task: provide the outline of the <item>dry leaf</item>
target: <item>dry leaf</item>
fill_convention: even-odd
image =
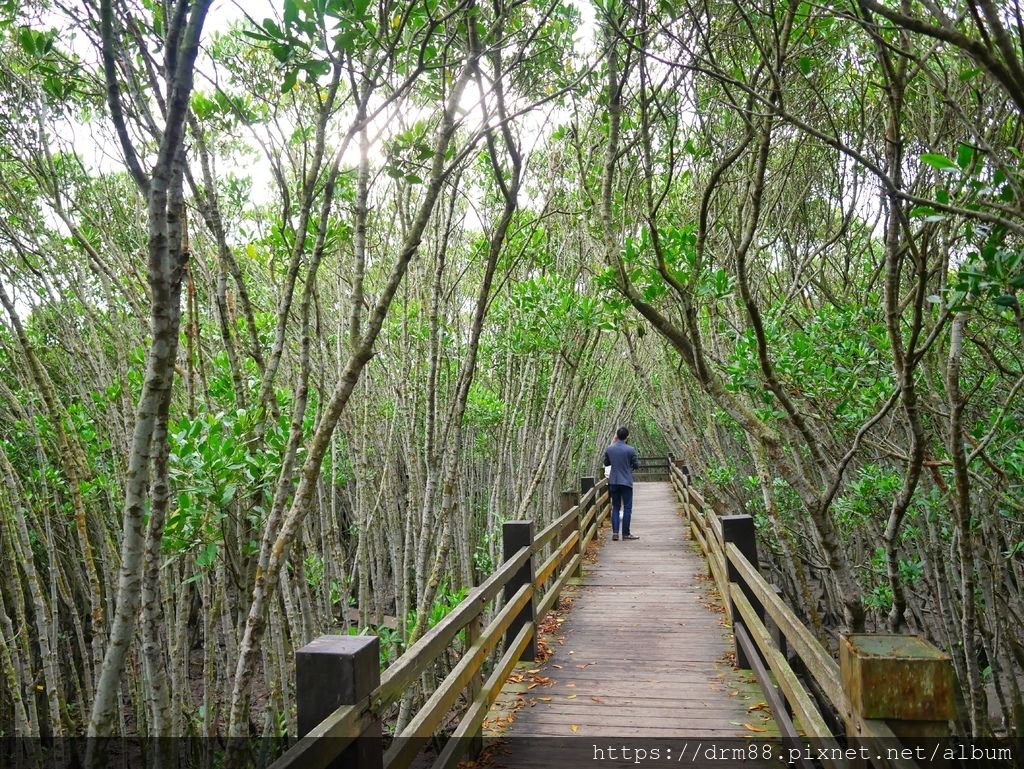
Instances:
[[[578,732],[579,728],[579,725],[575,724],[571,724],[570,726],[570,730],[574,733]]]
[[[549,702],[553,699],[549,696],[540,696],[538,699],[543,702]]]
[[[539,685],[538,682],[533,682],[528,685],[528,690],[533,688]]]
[[[755,726],[749,723],[744,722],[743,726],[747,729],[754,732],[766,732],[767,729],[760,727]]]
[[[597,696],[591,696],[590,699],[595,702],[598,703],[602,703],[605,701],[604,700]]]
[[[567,696],[567,699],[575,699],[577,696],[578,695],[574,693]]]
[[[556,669],[562,669],[562,666],[557,664],[553,664],[552,667]]]
[[[527,671],[530,674],[535,674],[540,672],[540,668],[534,668],[536,669],[531,669]]]
[[[753,705],[747,708],[748,712],[764,710],[768,710],[767,703],[761,702]]]

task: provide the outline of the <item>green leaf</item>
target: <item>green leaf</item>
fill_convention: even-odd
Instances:
[[[227,484],[224,488],[220,496],[219,503],[221,507],[227,506],[231,502],[235,495],[238,487],[234,484]]]
[[[923,153],[920,157],[923,162],[940,171],[958,171],[960,170],[956,163],[943,155],[936,153]]]
[[[283,17],[286,26],[293,26],[298,20],[298,12],[296,0],[284,0],[283,9]]]
[[[274,57],[281,63],[285,63],[290,58],[292,51],[290,46],[280,43],[275,42],[270,44],[269,48]]]
[[[297,80],[298,73],[298,69],[291,69],[285,73],[285,74],[281,89],[282,94],[288,92],[294,88]]]
[[[960,169],[967,170],[973,160],[975,151],[973,147],[965,143],[961,143],[958,145],[957,156],[957,163]]]
[[[209,567],[215,560],[217,552],[217,548],[216,544],[211,542],[206,547],[196,558],[197,565],[198,565],[204,568]]]
[[[801,71],[805,76],[810,74],[812,67],[812,60],[808,57],[804,56],[799,58],[799,67]]]
[[[31,28],[24,26],[20,28],[18,37],[20,45],[25,52],[32,56],[36,56],[36,37]]]
[[[1006,294],[996,297],[994,300],[995,304],[1004,307],[1013,307],[1017,305],[1017,299],[1015,295],[1011,294]]]

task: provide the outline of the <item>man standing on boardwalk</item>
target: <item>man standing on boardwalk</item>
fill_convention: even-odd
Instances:
[[[632,510],[633,488],[632,471],[640,468],[636,450],[626,442],[629,432],[625,426],[617,429],[615,441],[607,447],[604,457],[604,463],[609,481],[609,491],[611,502],[612,527],[613,531],[612,540],[619,540],[620,508],[621,510],[622,540],[636,540],[640,537],[630,534],[630,523]]]

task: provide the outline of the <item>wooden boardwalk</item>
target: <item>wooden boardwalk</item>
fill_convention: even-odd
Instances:
[[[602,547],[596,564],[587,565],[582,583],[568,591],[572,604],[555,632],[545,639],[554,653],[543,663],[522,665],[493,708],[485,736],[502,735],[510,747],[493,763],[497,767],[552,766],[551,748],[582,740],[544,740],[537,737],[612,737],[645,740],[692,738],[755,740],[779,735],[751,673],[732,668],[732,643],[719,598],[707,576],[707,566],[684,526],[671,485],[665,481],[636,484],[631,532],[642,537],[637,541],[611,541],[610,528],[601,530]]]

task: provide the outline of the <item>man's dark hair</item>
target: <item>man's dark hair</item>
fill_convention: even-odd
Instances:
[[[621,427],[617,429],[616,435],[619,440],[625,441],[629,434],[629,429],[625,427]]]

